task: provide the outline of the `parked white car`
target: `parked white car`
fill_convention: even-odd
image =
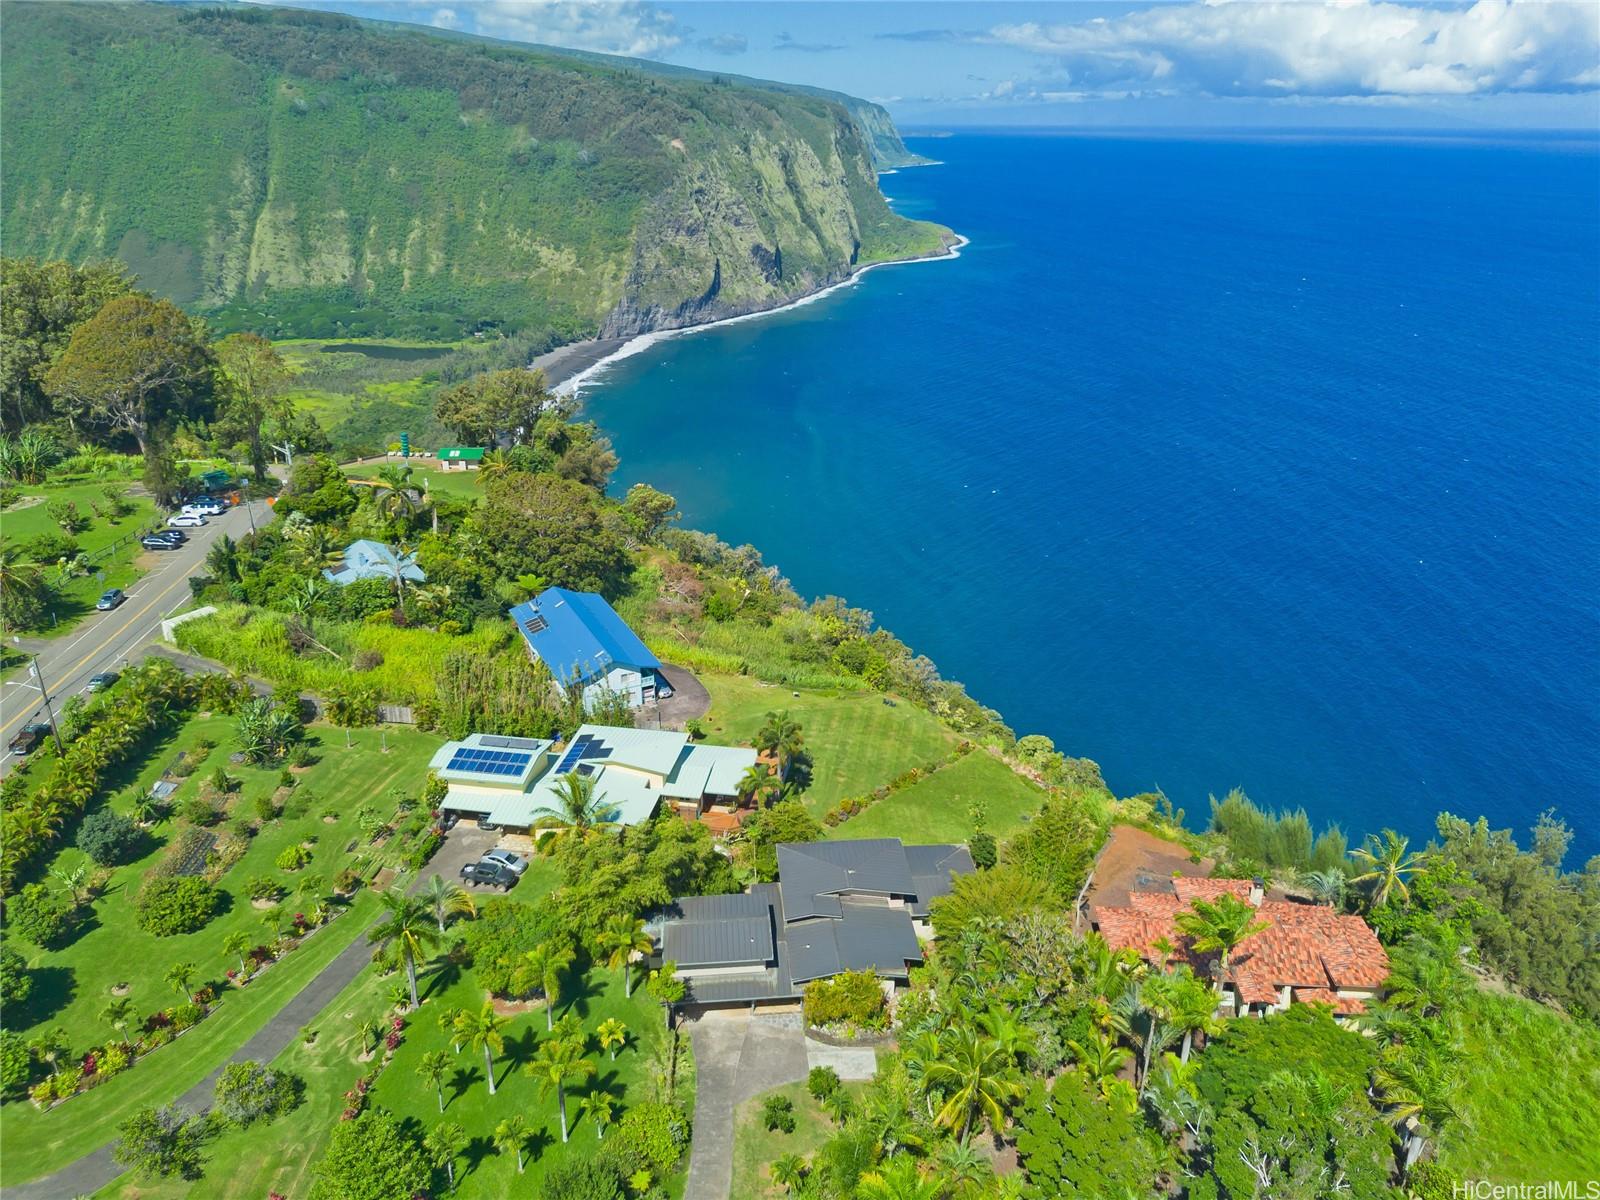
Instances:
[[[481,861],[495,864],[511,871],[520,877],[528,868],[528,860],[519,855],[508,850],[498,848],[485,853],[482,857]]]
[[[225,514],[227,506],[218,500],[206,499],[184,505],[180,511],[184,514],[206,516],[216,516]]]
[[[167,525],[173,527],[201,527],[207,524],[206,518],[202,515],[194,513],[180,512],[168,517]]]

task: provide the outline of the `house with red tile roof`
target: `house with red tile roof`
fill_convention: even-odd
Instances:
[[[1090,906],[1090,920],[1113,949],[1132,949],[1158,967],[1185,961],[1202,977],[1215,979],[1219,960],[1215,954],[1199,954],[1177,926],[1177,915],[1198,900],[1214,902],[1226,893],[1251,906],[1267,927],[1243,940],[1230,955],[1226,976],[1221,980],[1224,997],[1220,1010],[1226,1015],[1260,1015],[1285,1009],[1292,1003],[1324,1003],[1342,1018],[1358,1015],[1378,996],[1389,973],[1389,958],[1370,927],[1358,916],[1342,914],[1327,906],[1284,898],[1266,898],[1259,883],[1246,879],[1218,879],[1175,876],[1146,890],[1129,891],[1127,904]]]

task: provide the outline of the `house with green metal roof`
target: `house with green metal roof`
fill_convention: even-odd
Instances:
[[[443,470],[479,470],[486,451],[481,447],[446,447],[438,450],[436,456]]]

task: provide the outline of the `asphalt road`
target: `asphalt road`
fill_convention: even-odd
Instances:
[[[161,620],[190,600],[187,578],[201,570],[211,543],[224,532],[237,539],[250,531],[250,517],[242,505],[208,521],[205,527],[188,529],[189,539],[178,551],[144,551],[140,561],[150,569],[128,589],[128,599],[114,611],[90,613],[73,631],[53,640],[21,639],[20,649],[38,652],[38,664],[57,714],[66,698],[84,691],[90,676],[107,671],[120,671],[140,657],[138,650],[159,634]],[[24,723],[46,720],[43,701],[36,682],[25,669],[0,690],[0,748],[6,747]],[[251,505],[258,528],[272,520],[271,508],[259,501]],[[7,749],[0,756],[0,777],[7,773],[17,760]]]

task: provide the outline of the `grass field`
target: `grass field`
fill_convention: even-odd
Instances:
[[[1013,772],[1005,763],[979,748],[920,782],[875,803],[864,812],[831,829],[827,836],[834,839],[881,837],[900,837],[904,842],[922,844],[966,841],[972,831],[969,810],[973,800],[983,799],[988,805],[987,830],[1002,840],[1014,832],[1038,810],[1046,795],[1041,788]]]
[[[707,723],[711,743],[748,744],[771,710],[786,710],[802,726],[805,746],[813,761],[813,781],[803,796],[808,807],[818,818],[846,795],[863,795],[910,768],[940,761],[948,756],[958,739],[929,713],[904,702],[891,703],[878,693],[832,693],[784,688],[741,677],[706,675],[700,677],[713,699]]]
[[[739,1200],[767,1200],[785,1195],[784,1189],[772,1182],[769,1172],[770,1163],[789,1152],[806,1158],[832,1136],[836,1129],[830,1117],[811,1096],[804,1081],[787,1085],[741,1103],[734,1115],[734,1158],[731,1195]],[[792,1102],[797,1125],[792,1133],[766,1130],[761,1115],[764,1098],[774,1095],[787,1096]],[[843,1087],[855,1100],[867,1086],[862,1083],[844,1083]]]
[[[277,878],[291,894],[301,878],[320,878],[324,895],[333,875],[349,861],[344,847],[358,835],[353,814],[363,803],[382,808],[392,787],[416,788],[439,738],[410,731],[390,730],[388,755],[380,752],[377,730],[354,731],[352,749],[345,749],[343,734],[325,730],[319,761],[301,776],[282,817],[255,835],[245,856],[221,878],[225,910],[198,932],[161,938],[145,933],[134,924],[132,902],[148,868],[159,858],[173,831],[172,818],[158,826],[139,860],[117,868],[84,931],[64,948],[43,951],[18,938],[5,941],[27,957],[35,985],[26,1007],[7,1010],[7,1025],[27,1033],[33,1027],[65,1027],[75,1050],[109,1040],[115,1031],[99,1017],[115,984],[131,984],[130,998],[139,1018],[178,999],[162,977],[175,962],[192,962],[200,982],[221,983],[233,962],[220,950],[224,938],[237,929],[265,941],[267,934],[244,889],[248,880],[260,874]],[[45,1114],[22,1102],[5,1105],[2,1182],[11,1183],[47,1172],[106,1141],[117,1122],[140,1103],[173,1098],[224,1059],[361,930],[375,899],[361,892],[356,907],[244,990],[223,989],[219,1010],[180,1040],[181,1051],[166,1046],[116,1079]],[[177,754],[205,736],[219,743],[174,797],[180,805],[231,751],[231,717],[192,720],[155,748],[130,787],[110,803],[123,812]],[[228,764],[229,773],[243,782],[230,801],[230,812],[249,813],[254,799],[276,788],[278,771]],[[292,875],[275,869],[274,860],[285,847],[315,837],[312,863]],[[68,845],[52,865],[69,869],[82,861],[82,852]],[[334,824],[323,821],[323,811],[331,808],[340,814]]]
[[[413,468],[412,482],[415,487],[450,498],[476,501],[481,499],[484,490],[479,481],[479,473],[475,471],[443,471],[430,464],[435,460],[414,458],[407,464],[398,458],[390,460],[392,465],[409,465]],[[352,479],[374,479],[385,464],[373,463],[347,468],[345,474]]]
[[[1600,1031],[1519,997],[1479,992],[1473,996],[1462,1024],[1466,1042],[1460,1065],[1464,1080],[1458,1104],[1463,1120],[1445,1134],[1439,1160],[1463,1178],[1515,1183],[1600,1178]]]

